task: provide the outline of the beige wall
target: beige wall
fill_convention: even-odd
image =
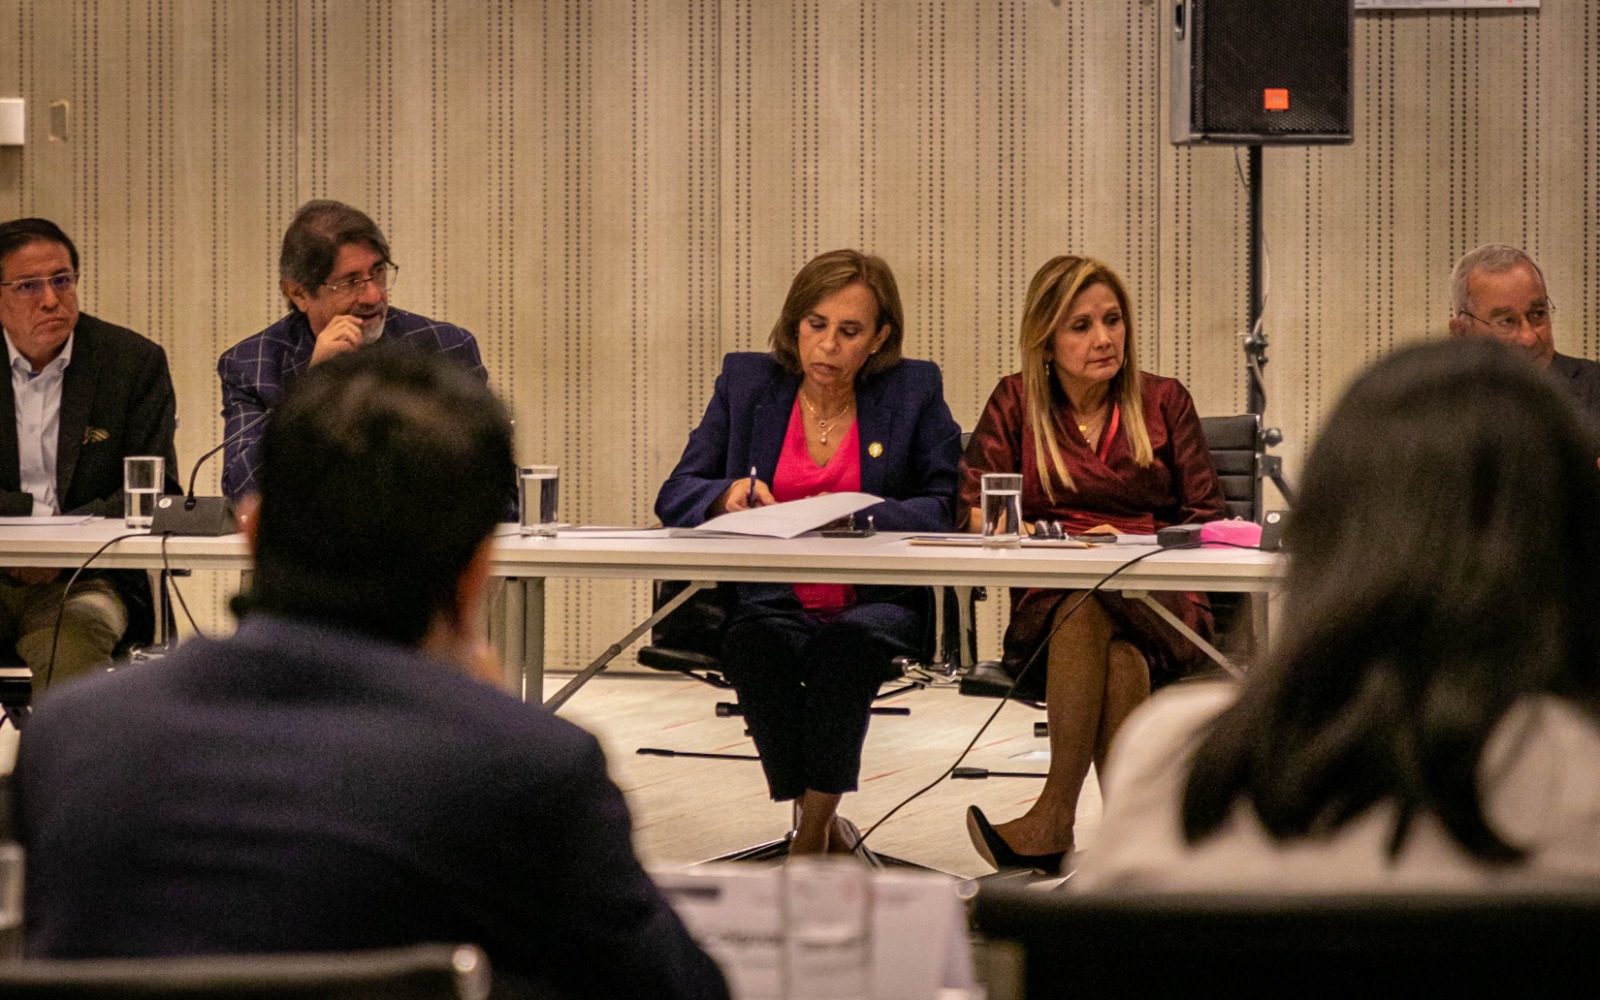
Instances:
[[[641,522],[707,398],[721,353],[761,346],[793,271],[814,252],[846,244],[879,252],[896,267],[909,314],[908,349],[942,363],[956,419],[970,427],[995,379],[1013,369],[1015,316],[1031,270],[1054,252],[1083,251],[1108,259],[1134,287],[1144,366],[1185,380],[1205,413],[1242,410],[1245,390],[1237,339],[1245,320],[1244,197],[1229,148],[1179,150],[1165,143],[1166,0],[277,0],[0,0],[0,95],[28,98],[29,145],[0,151],[0,216],[47,214],[74,234],[85,257],[84,306],[166,345],[181,401],[180,455],[187,463],[219,438],[216,354],[276,318],[275,244],[293,208],[308,197],[340,197],[367,209],[387,230],[403,269],[396,304],[459,322],[478,334],[496,386],[516,411],[519,458],[565,465],[567,516],[592,522]],[[1283,428],[1291,476],[1318,422],[1353,371],[1399,342],[1444,331],[1449,265],[1467,248],[1492,238],[1524,244],[1543,259],[1559,309],[1558,347],[1593,358],[1600,350],[1594,298],[1600,290],[1600,5],[1549,0],[1542,11],[1358,16],[1356,144],[1345,148],[1267,150],[1266,197],[1271,260],[1269,421]],[[549,640],[557,663],[593,654],[648,604],[641,584],[556,583]],[[218,624],[227,580],[195,580],[189,596]],[[46,141],[48,103],[72,102],[68,141]]]

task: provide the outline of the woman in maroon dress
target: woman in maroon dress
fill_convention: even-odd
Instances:
[[[980,418],[963,459],[962,500],[970,507],[970,529],[979,531],[980,478],[986,472],[1021,472],[1023,522],[1060,521],[1068,532],[1152,533],[1164,526],[1221,518],[1226,507],[1192,399],[1180,382],[1138,370],[1128,295],[1120,279],[1104,263],[1073,255],[1050,260],[1033,276],[1019,334],[1023,371],[1000,380]],[[1100,765],[1119,725],[1153,688],[1182,674],[1204,656],[1144,604],[1101,591],[1069,615],[1082,592],[1036,589],[1013,592],[1004,663],[1014,677],[1042,643],[1037,663],[1021,677],[1017,694],[1047,700],[1052,762],[1041,794],[1024,816],[993,827],[975,805],[968,811],[968,828],[978,852],[998,868],[1027,867],[1053,871],[1073,846],[1076,805],[1090,762]],[[1203,637],[1210,634],[1211,614],[1203,594],[1162,592],[1154,596]]]

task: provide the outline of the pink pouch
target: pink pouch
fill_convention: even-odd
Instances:
[[[1261,525],[1251,522],[1237,519],[1210,521],[1202,525],[1201,534],[1202,544],[1218,543],[1259,549],[1262,531]]]

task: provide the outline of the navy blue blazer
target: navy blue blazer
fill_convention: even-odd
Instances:
[[[857,514],[862,522],[870,515],[878,529],[888,531],[945,531],[955,527],[960,431],[943,397],[941,371],[932,361],[904,360],[881,374],[858,382],[856,392],[857,428],[861,451],[861,491],[887,499]],[[762,481],[771,484],[801,380],[765,353],[732,353],[726,356],[704,416],[693,432],[679,462],[660,489],[655,506],[656,515],[668,526],[691,527],[705,522],[710,505],[736,480],[747,479],[752,465]]]
[[[61,958],[355,950],[433,941],[478,943],[496,971],[555,986],[562,996],[717,1000],[728,995],[718,967],[694,942],[632,854],[630,815],[595,739],[577,727],[413,650],[322,624],[251,613],[230,639],[192,639],[154,668],[132,668],[86,678],[42,695],[20,744],[13,784],[17,835],[26,849],[26,939],[31,954]]]

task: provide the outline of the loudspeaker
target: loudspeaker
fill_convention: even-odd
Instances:
[[[1170,140],[1176,144],[1310,145],[1351,143],[1353,139],[1353,0],[1170,0],[1174,31],[1170,79]]]

